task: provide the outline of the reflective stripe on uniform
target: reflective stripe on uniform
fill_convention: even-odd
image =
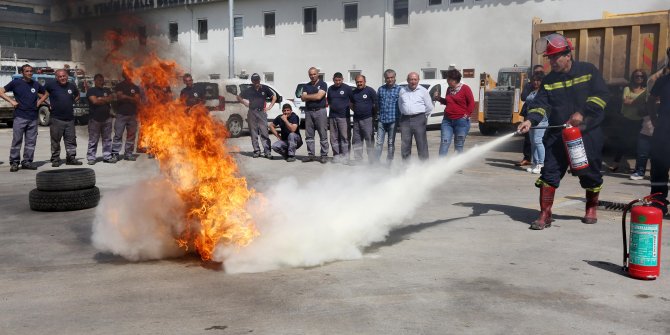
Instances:
[[[543,187],[554,187],[543,180],[539,178],[535,181],[535,186],[540,188]]]
[[[558,82],[550,84],[545,84],[543,85],[545,89],[545,90],[549,91],[557,89],[570,87],[577,84],[584,83],[590,81],[592,76],[591,74],[587,74],[573,79],[562,82]]]
[[[589,188],[585,188],[586,191],[589,191],[594,193],[598,193],[602,190],[603,186],[602,184],[596,187]]]
[[[528,109],[528,113],[537,113],[543,116],[543,118],[546,114],[546,111],[542,108],[534,108],[529,110]]]
[[[604,109],[606,105],[606,102],[602,99],[596,96],[590,96],[592,97],[588,97],[586,103],[590,102],[594,103]]]

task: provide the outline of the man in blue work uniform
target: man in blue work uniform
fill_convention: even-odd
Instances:
[[[367,155],[370,163],[376,162],[374,151],[373,134],[373,117],[377,112],[377,94],[373,88],[366,86],[366,78],[362,74],[355,77],[356,88],[352,91],[351,104],[351,108],[353,112],[353,141],[354,161],[357,163],[362,161],[363,154],[362,154],[364,142],[367,149]]]
[[[377,92],[379,103],[379,116],[378,131],[375,146],[375,157],[378,162],[381,157],[385,136],[387,136],[387,154],[386,158],[389,165],[394,157],[396,132],[397,126],[397,120],[399,119],[400,113],[398,102],[399,94],[401,87],[396,84],[396,72],[391,69],[387,69],[384,73],[385,85],[380,86]]]
[[[180,95],[180,99],[185,103],[187,107],[191,107],[204,102],[205,93],[195,88],[193,79],[191,73],[187,73],[183,75],[183,80],[185,87],[181,90]]]
[[[665,216],[668,212],[668,186],[670,166],[670,48],[668,48],[664,66],[660,77],[654,83],[649,95],[648,104],[648,108],[651,119],[654,126],[654,131],[652,136],[651,165],[651,172],[650,176],[651,184],[651,194],[661,193],[654,198],[662,203],[653,205],[660,207]]]
[[[249,126],[253,151],[253,157],[257,158],[261,156],[260,149],[258,142],[259,135],[263,146],[263,156],[268,159],[272,159],[270,142],[268,128],[267,111],[272,109],[277,99],[272,90],[267,86],[260,83],[260,74],[254,73],[251,77],[252,85],[237,96],[237,100],[249,108],[247,117],[247,121]],[[266,106],[267,99],[271,99],[270,105]]]
[[[329,87],[327,93],[327,100],[329,107],[329,112],[328,117],[330,132],[330,142],[333,152],[333,163],[339,163],[348,164],[349,156],[349,111],[352,88],[348,85],[343,83],[343,76],[340,72],[336,72],[333,77],[334,84]]]
[[[282,115],[278,116],[268,125],[271,131],[279,140],[272,144],[272,149],[286,159],[287,162],[294,162],[296,150],[302,146],[303,142],[300,133],[298,129],[300,121],[298,116],[293,112],[290,104],[284,104],[282,107]],[[276,127],[280,127],[280,133],[277,132]]]
[[[64,142],[66,155],[66,165],[80,165],[83,163],[76,160],[76,135],[74,115],[74,103],[79,101],[80,97],[80,93],[75,84],[68,81],[68,72],[62,69],[55,72],[56,80],[47,82],[45,88],[51,106],[50,121],[51,157],[52,167],[56,167],[60,166],[60,144],[61,138]]]
[[[38,112],[38,107],[45,101],[46,96],[44,88],[32,79],[33,69],[30,65],[26,64],[21,67],[22,78],[18,78],[13,80],[5,86],[0,88],[0,96],[14,107],[13,137],[10,152],[10,172],[18,172],[20,163],[22,169],[36,170],[37,166],[33,162],[34,153],[38,130],[37,131],[38,124],[37,120]],[[25,135],[25,142],[23,156],[23,160],[21,160],[21,145]],[[5,92],[13,92],[14,99],[7,96]]]
[[[608,97],[608,89],[601,74],[593,64],[573,60],[571,52],[573,48],[570,42],[561,34],[551,34],[536,42],[536,46],[549,58],[552,71],[544,78],[542,85],[535,98],[529,103],[527,120],[521,123],[518,128],[520,133],[527,133],[531,127],[536,125],[547,115],[550,126],[566,124],[578,127],[582,130],[583,143],[586,151],[589,166],[585,174],[579,176],[580,184],[586,191],[586,212],[581,222],[592,224],[597,222],[596,209],[598,205],[598,198],[603,182],[601,170],[602,162],[603,132],[600,126],[605,116],[604,111]],[[540,177],[535,184],[540,190],[540,217],[530,225],[530,229],[540,230],[551,226],[551,210],[556,190],[569,165],[560,129],[545,132],[544,143],[546,151],[545,163]]]
[[[320,144],[321,148],[320,152],[321,156],[319,160],[322,163],[327,163],[327,158],[329,149],[327,131],[328,120],[327,119],[326,102],[327,84],[318,78],[319,70],[312,66],[308,71],[310,82],[303,85],[303,89],[301,97],[302,101],[305,101],[305,122],[306,142],[308,153],[308,157],[303,160],[303,162],[309,162],[317,160],[315,156],[315,142],[314,137],[316,129],[320,138]]]
[[[112,154],[118,162],[120,159],[120,151],[123,145],[123,132],[126,131],[126,140],[124,150],[124,159],[131,161],[137,160],[133,154],[138,124],[137,119],[137,108],[140,102],[140,90],[138,86],[133,83],[130,75],[124,72],[122,75],[124,80],[116,85],[115,89],[117,102],[116,119],[114,123],[114,135],[112,145]]]
[[[112,132],[111,103],[114,98],[110,89],[103,87],[104,83],[104,78],[102,74],[96,74],[94,77],[94,87],[88,89],[87,94],[87,98],[89,102],[89,115],[88,132],[89,134],[87,156],[88,164],[92,165],[96,163],[96,155],[99,138],[102,138],[103,163],[117,163],[116,158],[112,156]]]

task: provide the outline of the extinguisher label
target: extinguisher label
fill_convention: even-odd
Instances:
[[[578,139],[567,141],[566,144],[571,166],[571,168],[575,169],[579,169],[583,167],[588,165],[588,161],[582,138],[578,138]]]
[[[640,224],[640,223],[631,222],[630,247],[630,263],[643,266],[658,266],[658,239],[659,225]]]

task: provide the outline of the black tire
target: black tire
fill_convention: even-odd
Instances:
[[[226,125],[231,137],[236,138],[240,136],[242,132],[243,125],[243,121],[241,116],[237,115],[233,115],[227,120]]]
[[[93,187],[86,189],[69,191],[53,192],[47,192],[34,189],[29,193],[29,202],[31,210],[38,211],[51,212],[70,211],[86,209],[95,207],[98,205],[100,198],[100,193],[98,187]]]
[[[481,134],[485,136],[492,136],[496,134],[497,130],[496,128],[485,124],[479,123],[479,129]]]
[[[50,123],[50,110],[48,106],[44,105],[39,108],[38,113],[38,122],[40,126],[48,126]]]
[[[69,191],[87,189],[94,187],[96,182],[95,171],[89,168],[73,168],[69,169],[57,169],[38,172],[36,176],[36,180],[37,190],[49,192],[54,191]]]

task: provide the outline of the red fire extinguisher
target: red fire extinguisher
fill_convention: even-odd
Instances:
[[[656,279],[660,274],[662,221],[663,215],[660,209],[651,205],[654,202],[659,203],[661,202],[652,198],[661,193],[658,193],[630,202],[624,209],[622,220],[623,244],[623,270],[628,273],[631,277],[639,279]],[[626,236],[626,215],[629,210],[631,212],[630,235],[630,250],[627,245],[628,240]],[[643,204],[632,207],[637,201]]]
[[[570,165],[571,173],[576,176],[582,175],[587,172],[589,165],[583,140],[581,133],[578,127],[574,127],[566,124],[564,129],[562,131],[562,137],[566,150]]]

